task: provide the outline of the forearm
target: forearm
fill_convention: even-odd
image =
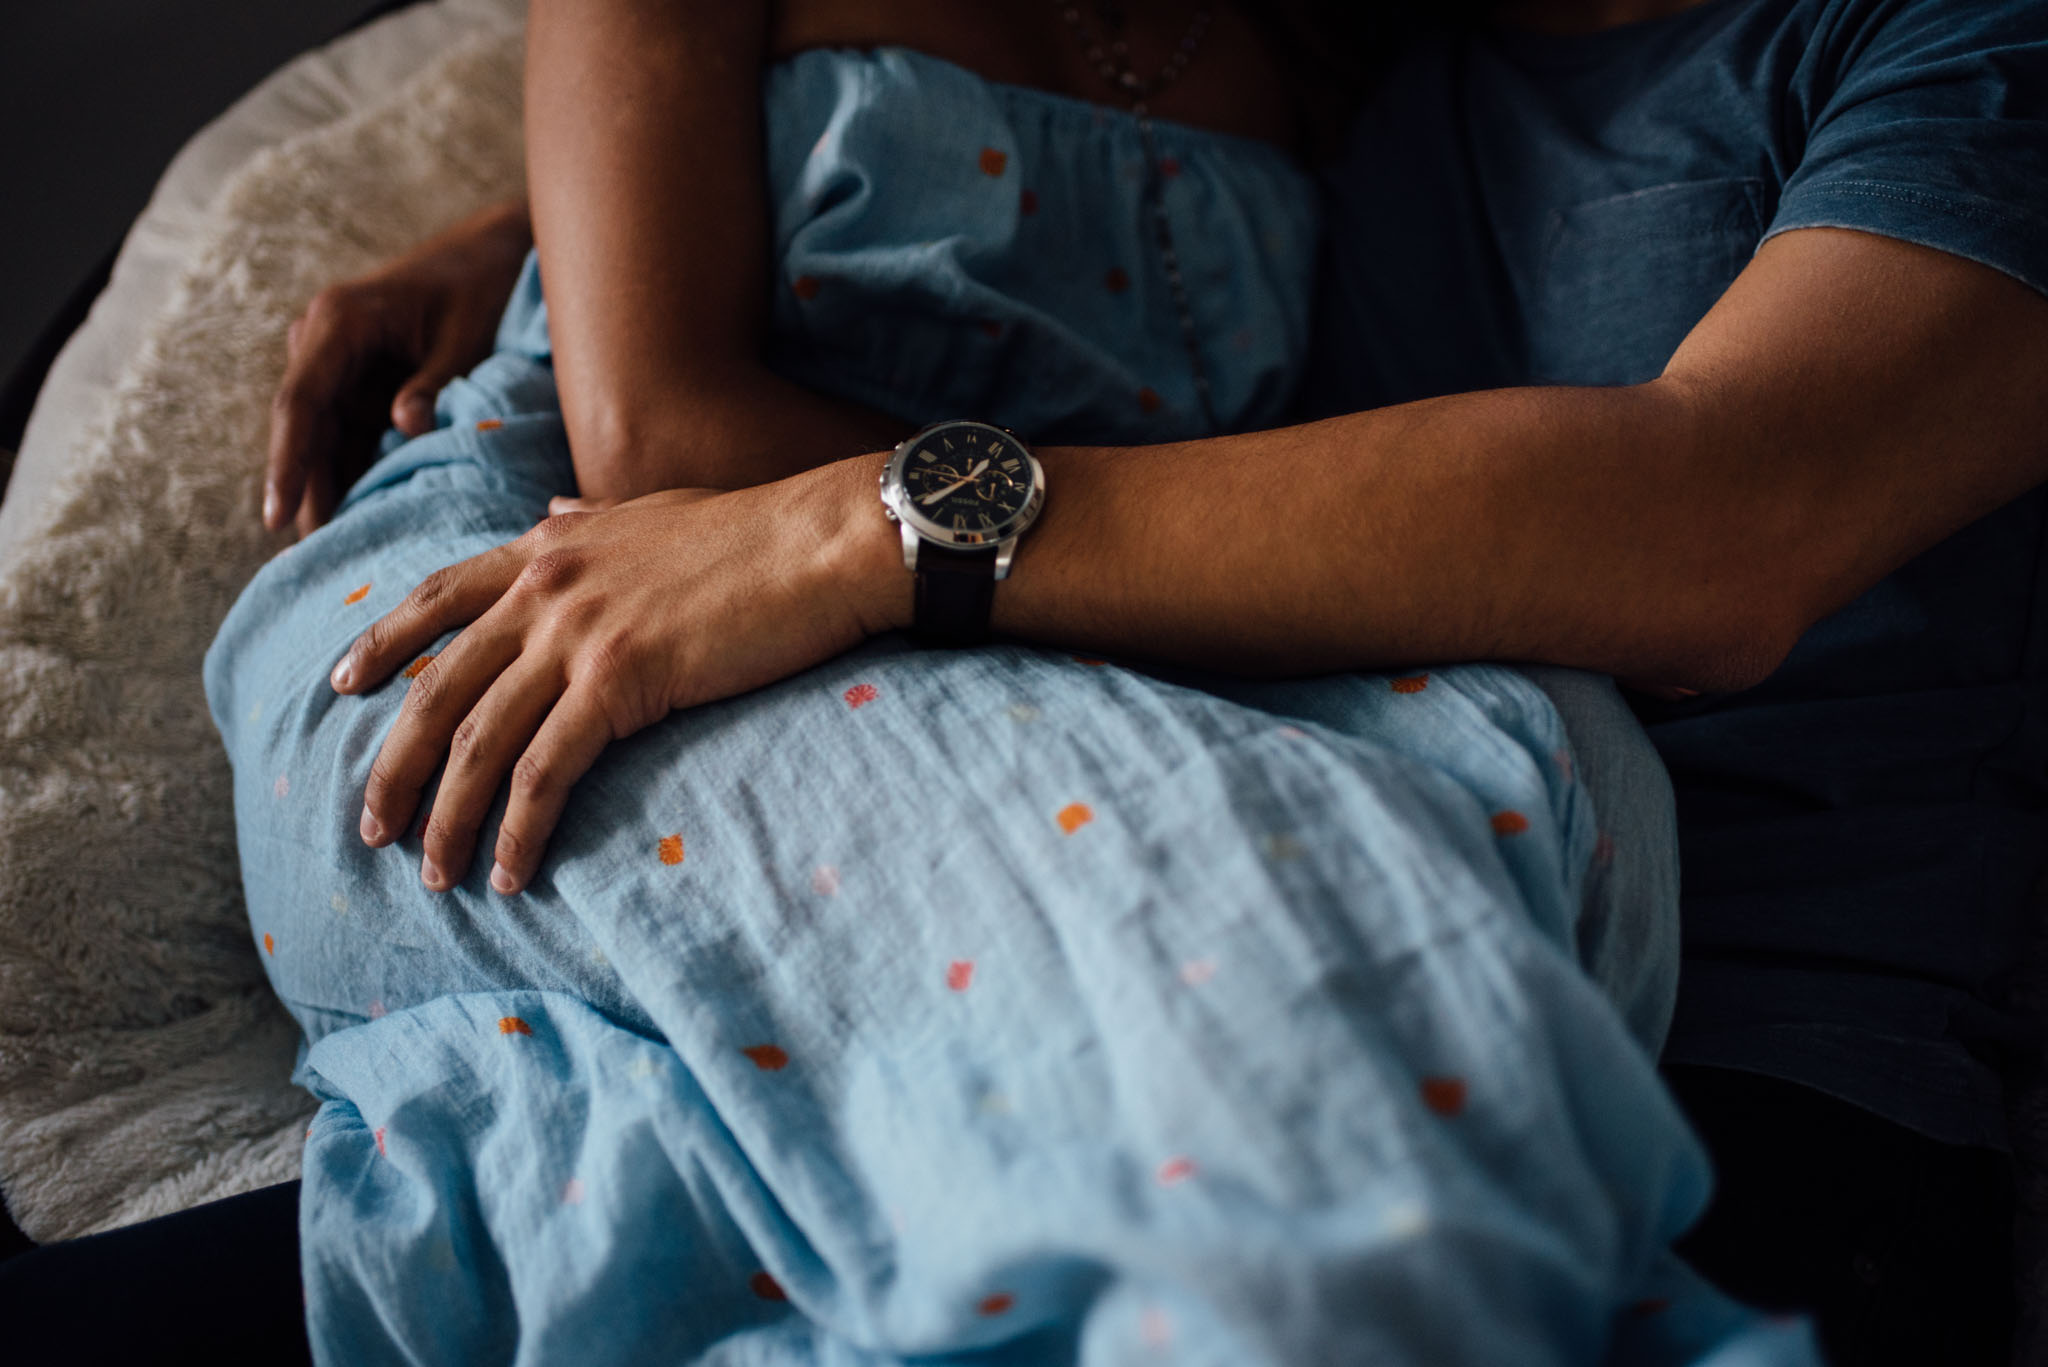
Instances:
[[[1059,492],[997,601],[1000,630],[1238,672],[1300,673],[1470,659],[1535,660],[1710,687],[1740,686],[1774,665],[1796,635],[1774,587],[1734,582],[1759,569],[1728,557],[1724,530],[1742,524],[1758,536],[1772,498],[1763,485],[1703,475],[1696,415],[1682,393],[1654,384],[1630,389],[1522,389],[1458,396],[1213,443],[1121,453],[1082,450],[1049,452],[1048,488]]]
[[[1267,433],[1131,451],[1049,450],[1047,508],[994,599],[997,629],[1025,639],[1168,659],[1234,671],[1295,672],[1485,658],[1549,662],[1708,691],[1744,687],[1765,678],[1807,629],[1913,557],[2048,478],[2048,299],[1994,270],[1925,248],[1853,232],[1806,230],[1774,238],[1679,349],[1661,379],[1629,388],[1517,388],[1440,398]],[[901,620],[909,591],[898,583],[883,608]]]
[[[761,359],[768,271],[758,103],[768,7],[734,0],[612,0],[582,4],[537,0],[530,12],[527,87],[529,177],[563,411],[581,490],[588,497],[624,497],[682,484],[722,487],[751,484],[897,439],[897,425],[870,412],[804,391],[768,373]]]
[[[1774,664],[1796,635],[1778,586],[1758,583],[1769,571],[1728,555],[1723,531],[1738,524],[1768,536],[1773,493],[1768,480],[1731,481],[1702,468],[1698,413],[1675,388],[1653,385],[1624,389],[1519,389],[1460,396],[1242,436],[1133,449],[1044,449],[1048,503],[995,597],[995,630],[1015,638],[1243,673],[1291,674],[1469,659],[1534,659],[1705,687],[1740,687]],[[887,626],[908,622],[908,579],[887,528],[872,539],[865,565]],[[873,499],[871,472],[846,484],[847,497]]]
[[[571,446],[582,494],[595,498],[629,498],[661,488],[692,487],[734,489],[778,479],[857,454],[891,446],[909,432],[907,426],[883,414],[798,386],[758,364],[735,366],[718,385],[675,384],[660,392],[620,398],[605,421],[587,423],[580,437],[572,427]]]

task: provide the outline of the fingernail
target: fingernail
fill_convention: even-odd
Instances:
[[[330,676],[331,685],[338,691],[343,691],[350,687],[354,680],[354,672],[350,658],[344,657],[333,669]]]
[[[423,858],[421,866],[421,876],[423,883],[430,889],[440,891],[446,884],[446,878],[430,854]]]
[[[516,881],[511,873],[501,864],[494,863],[490,878],[491,887],[501,894],[510,895],[517,890]]]
[[[281,500],[277,492],[273,489],[267,489],[264,497],[262,518],[266,527],[274,526],[279,521]]]
[[[366,806],[361,815],[359,828],[362,839],[367,843],[374,844],[381,842],[384,834],[382,826]]]

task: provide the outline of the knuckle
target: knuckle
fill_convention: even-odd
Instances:
[[[609,691],[628,678],[636,651],[636,644],[631,632],[617,629],[600,637],[587,648],[583,669],[591,683],[601,689]]]
[[[408,597],[408,605],[415,613],[430,614],[448,599],[451,589],[451,576],[447,568],[431,573],[418,584]]]
[[[374,806],[394,794],[400,788],[400,776],[396,773],[390,760],[381,755],[373,763],[368,779],[365,800],[367,805]]]
[[[515,868],[524,865],[531,847],[530,842],[509,823],[502,824],[495,844],[494,856],[499,863]]]
[[[423,828],[422,838],[428,847],[438,851],[460,849],[467,843],[469,832],[460,823],[449,820],[437,813],[429,817]]]
[[[487,739],[478,718],[473,714],[461,722],[454,731],[450,743],[450,765],[465,768],[474,768],[481,758]]]
[[[578,513],[569,512],[554,514],[544,519],[532,528],[532,535],[538,543],[551,543],[561,540],[574,526],[583,515]]]
[[[416,718],[426,718],[434,715],[443,707],[446,687],[436,669],[430,666],[413,679],[404,704],[404,710]]]
[[[552,776],[546,764],[532,753],[521,756],[515,765],[510,778],[511,791],[516,796],[529,801],[543,797],[550,792],[552,785]]]
[[[544,594],[556,592],[565,587],[576,578],[579,567],[577,557],[560,550],[551,550],[540,553],[524,567],[519,576],[519,584],[526,592]]]
[[[361,633],[349,655],[360,665],[363,659],[380,657],[388,650],[390,643],[390,630],[384,619],[379,619]]]
[[[595,629],[601,622],[607,606],[602,595],[586,593],[572,597],[562,604],[557,615],[557,624],[575,631],[584,631]]]
[[[347,284],[333,284],[320,289],[309,301],[302,317],[311,330],[324,330],[343,325],[354,310],[354,293]]]
[[[294,369],[289,371],[271,397],[271,410],[273,419],[288,419],[309,407],[311,402],[311,396],[302,373]]]

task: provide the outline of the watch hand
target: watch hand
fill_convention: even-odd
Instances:
[[[923,496],[917,500],[920,505],[929,506],[977,478],[988,466],[990,461],[986,458],[967,475],[939,490]]]
[[[1014,489],[1019,486],[1014,478],[1001,470],[990,471],[989,482],[977,481],[975,487],[975,494],[985,501],[993,501],[999,489]]]

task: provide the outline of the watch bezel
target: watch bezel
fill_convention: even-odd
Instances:
[[[951,419],[928,424],[898,444],[881,474],[881,498],[890,514],[924,541],[951,549],[968,550],[999,546],[1014,539],[1031,526],[1042,508],[1045,486],[1044,469],[1029,446],[1014,432],[994,424],[977,420]],[[903,474],[908,460],[925,439],[943,429],[966,429],[997,434],[1024,455],[1031,477],[1031,492],[1018,512],[987,530],[945,527],[917,509],[908,496]]]

